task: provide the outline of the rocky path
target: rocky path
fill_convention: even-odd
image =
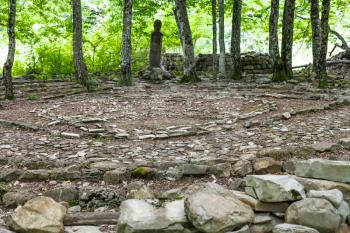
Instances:
[[[35,85],[31,82],[22,96],[13,102],[1,101],[0,120],[0,193],[3,185],[9,195],[3,197],[3,212],[40,194],[46,194],[89,211],[98,211],[114,210],[127,195],[155,196],[147,190],[130,195],[129,184],[137,186],[137,191],[145,183],[158,194],[173,188],[186,186],[199,181],[214,181],[228,187],[240,187],[242,183],[241,177],[251,174],[282,173],[290,170],[289,159],[329,158],[349,161],[350,153],[346,139],[350,137],[350,90],[345,89],[319,90],[306,83],[269,84],[214,82],[206,80],[199,85],[185,86],[170,82],[156,85],[140,82],[130,88],[118,88],[108,82],[95,92],[90,94],[68,82],[57,81],[49,83],[39,82]],[[63,88],[67,94],[61,95]]]

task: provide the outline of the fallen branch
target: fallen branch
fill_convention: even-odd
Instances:
[[[327,61],[327,64],[336,64],[341,63],[346,64],[350,64],[350,60],[336,60],[332,61]],[[294,66],[293,69],[305,68],[313,64],[311,64],[310,62],[310,64],[306,64],[297,66]]]
[[[339,47],[340,49],[345,50],[346,54],[348,54],[350,57],[350,48],[346,41],[344,37],[339,34],[341,33],[339,33],[334,30],[331,30],[330,28],[330,33],[334,35],[340,40],[342,44],[341,45],[337,44],[335,44],[335,47]],[[334,48],[331,53],[336,49]]]
[[[75,226],[90,225],[97,226],[107,224],[112,225],[116,225],[118,222],[119,217],[119,213],[117,212],[105,212],[101,213],[91,212],[80,212],[78,213],[73,213],[67,214],[64,220],[64,225],[67,226]]]
[[[11,121],[2,119],[0,119],[0,124],[9,126],[13,126],[18,127],[24,129],[36,131],[40,130],[41,128],[35,125],[30,124],[28,123],[15,121]]]

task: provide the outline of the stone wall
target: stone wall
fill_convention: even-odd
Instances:
[[[272,65],[270,57],[266,54],[251,52],[242,54],[242,60],[243,72],[250,74],[268,74],[272,73]],[[183,71],[183,55],[176,53],[168,53],[163,56],[162,64],[167,70],[176,71]],[[199,71],[212,71],[213,67],[212,66],[212,54],[199,54],[196,58],[196,69]],[[226,69],[229,74],[232,70],[232,64],[233,62],[230,54],[226,54]]]

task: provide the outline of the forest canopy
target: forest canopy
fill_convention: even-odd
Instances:
[[[13,71],[15,76],[30,73],[38,73],[47,75],[66,74],[74,73],[72,49],[72,24],[71,5],[70,1],[44,0],[18,0],[16,30],[17,42],[16,57]],[[89,72],[93,73],[97,72],[102,73],[120,69],[121,61],[123,18],[123,0],[82,0],[83,20],[83,39],[85,58]],[[161,19],[163,23],[162,33],[164,33],[163,52],[181,52],[181,45],[173,13],[174,2],[166,0],[148,0],[146,1],[134,1],[133,6],[132,46],[133,50],[133,69],[138,70],[147,65],[147,61],[143,58],[148,56],[150,37],[155,19]],[[243,2],[242,11],[242,52],[255,51],[268,53],[270,1],[255,0]],[[196,54],[203,53],[211,53],[212,49],[211,12],[211,0],[192,1],[187,1],[188,11]],[[294,36],[294,59],[303,62],[310,62],[311,50],[310,2],[306,0],[296,1]],[[350,7],[347,0],[333,0],[329,23],[331,28],[337,30],[348,40],[350,39]],[[4,62],[7,49],[7,34],[8,0],[0,0],[0,63]],[[232,0],[226,0],[225,5],[225,39],[227,53],[229,53],[231,32]],[[336,40],[335,36],[330,36],[330,43],[334,44]],[[280,12],[283,13],[283,4],[280,4]]]

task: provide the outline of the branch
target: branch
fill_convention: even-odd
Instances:
[[[336,44],[335,46],[340,48],[346,51],[346,53],[350,54],[350,48],[347,43],[343,36],[342,36],[337,32],[335,30],[331,30],[330,28],[330,33],[331,33],[337,37],[342,43],[341,45]]]

